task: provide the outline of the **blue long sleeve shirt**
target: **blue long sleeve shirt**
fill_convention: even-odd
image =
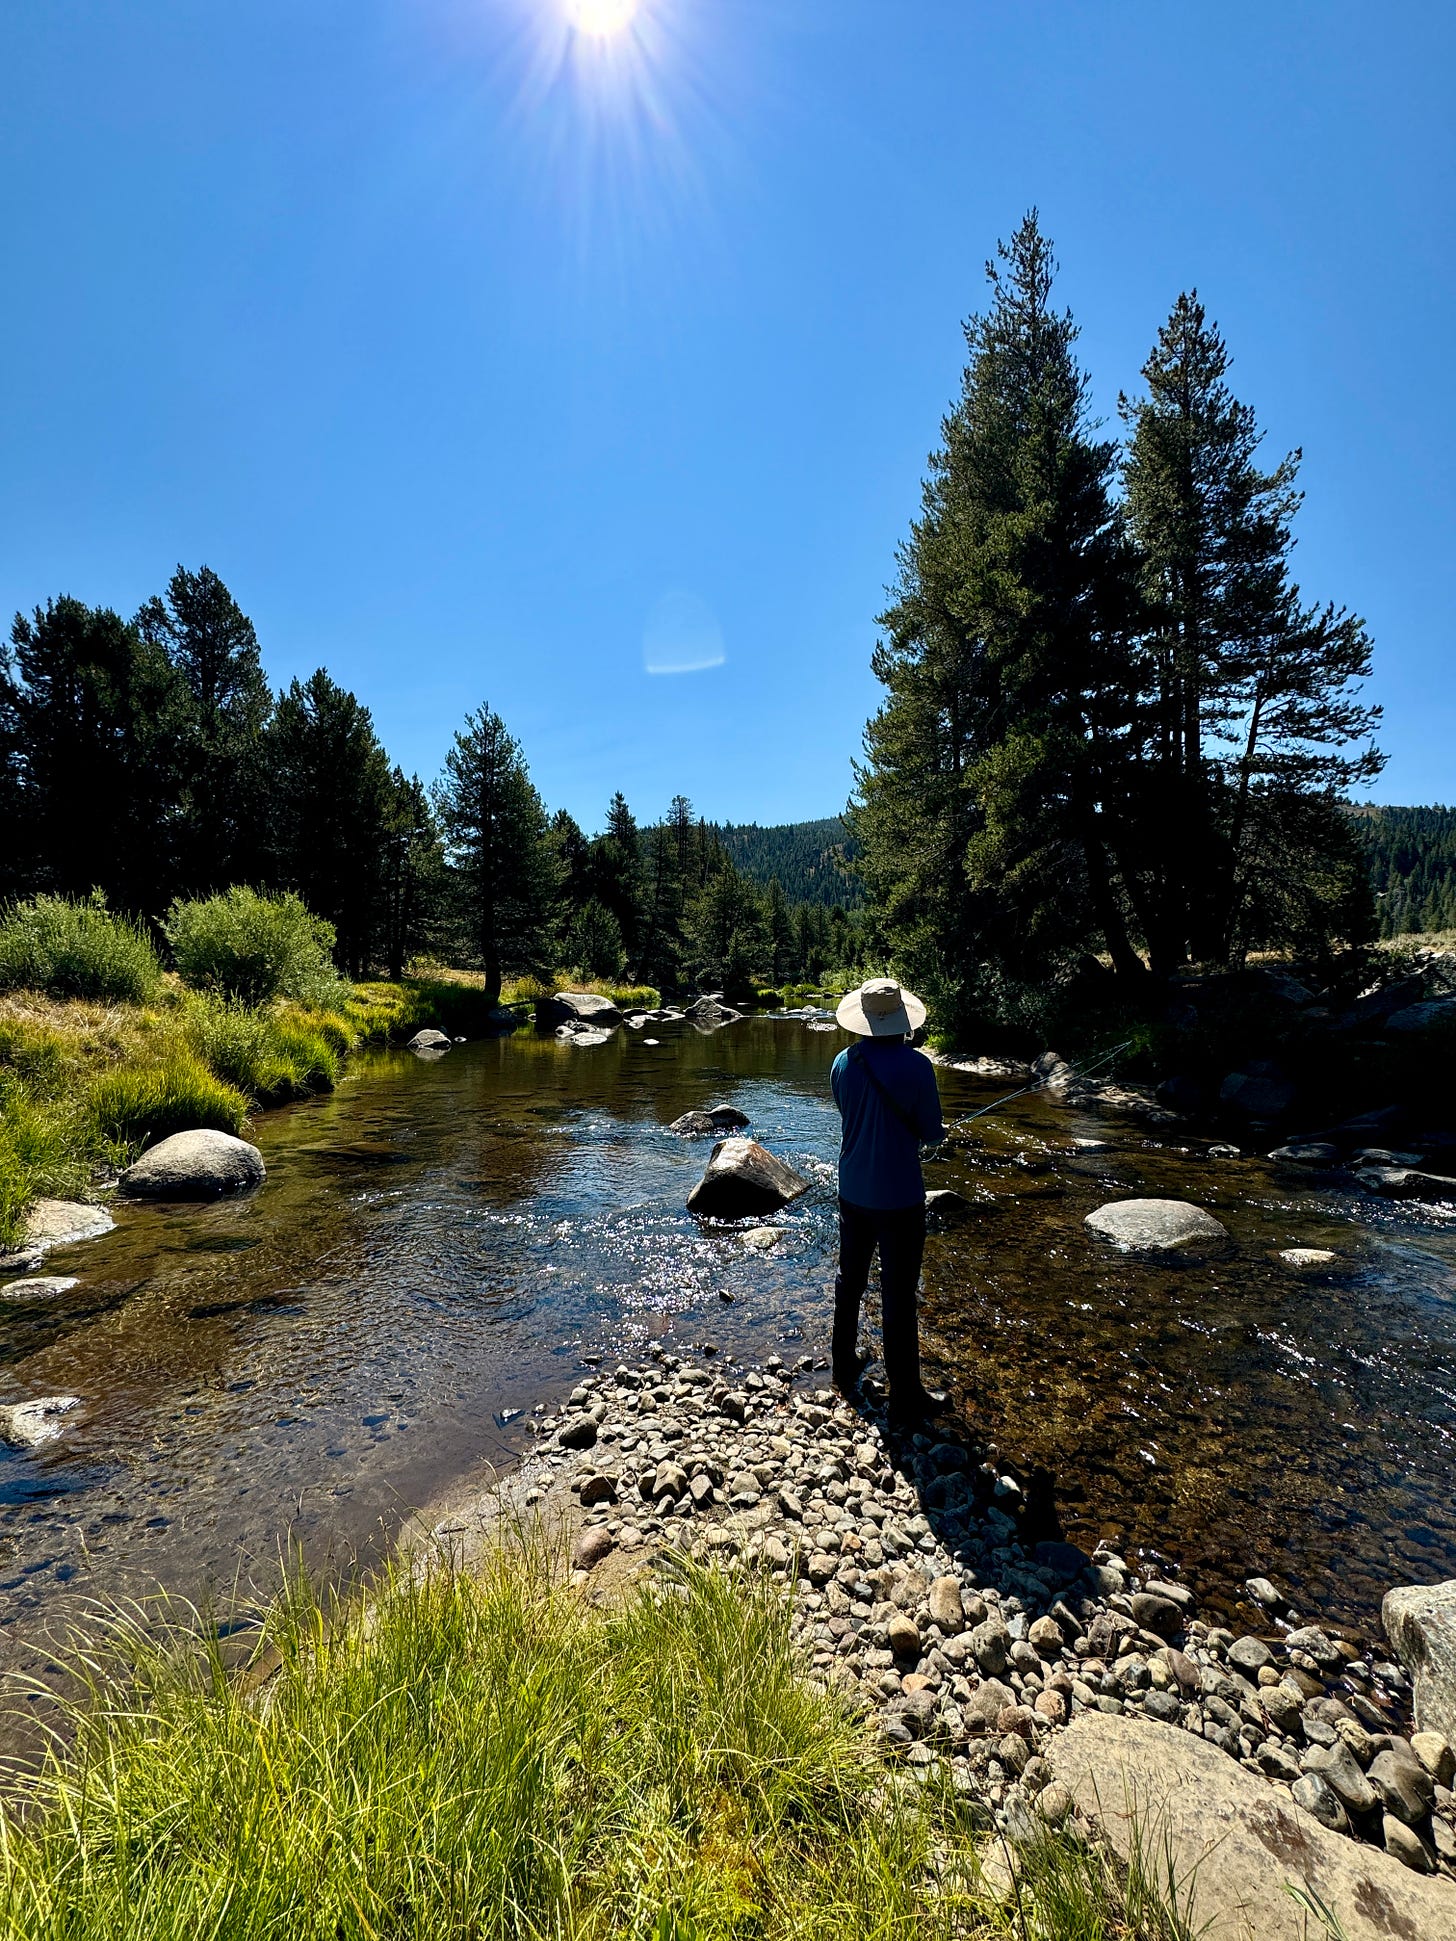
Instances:
[[[905,1042],[881,1043],[864,1039],[835,1058],[830,1075],[831,1089],[842,1118],[842,1141],[839,1165],[839,1194],[844,1201],[873,1210],[895,1210],[923,1204],[925,1193],[919,1155],[919,1145],[939,1142],[945,1135],[934,1068],[924,1054]],[[867,1065],[910,1122],[908,1126],[880,1097],[860,1061]]]

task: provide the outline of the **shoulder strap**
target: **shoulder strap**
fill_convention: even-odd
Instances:
[[[875,1073],[867,1060],[863,1057],[861,1046],[857,1043],[849,1051],[848,1057],[865,1076],[881,1101],[903,1127],[918,1143],[920,1136],[918,1126],[912,1117],[892,1094]]]

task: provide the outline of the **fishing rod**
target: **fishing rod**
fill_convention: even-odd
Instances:
[[[1048,1073],[1030,1083],[955,1121],[948,1129],[947,1136],[963,1129],[983,1117],[988,1116],[1010,1103],[1048,1087],[1054,1074]],[[1119,1055],[1132,1047],[1136,1040],[1130,1038],[1079,1067],[1065,1067],[1073,1079],[1087,1079],[1096,1075],[1101,1067],[1108,1065]]]

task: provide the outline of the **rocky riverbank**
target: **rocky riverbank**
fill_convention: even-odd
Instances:
[[[534,1416],[535,1447],[508,1484],[438,1522],[434,1534],[448,1543],[486,1541],[504,1501],[567,1528],[581,1582],[605,1581],[678,1552],[766,1569],[793,1594],[796,1626],[814,1677],[843,1691],[875,1717],[886,1754],[917,1771],[941,1770],[1002,1829],[1068,1816],[1074,1794],[1056,1776],[1056,1736],[1084,1714],[1123,1717],[1198,1736],[1320,1826],[1379,1847],[1415,1871],[1456,1877],[1456,1816],[1452,1750],[1440,1733],[1413,1731],[1410,1681],[1402,1665],[1294,1611],[1266,1578],[1249,1582],[1250,1629],[1240,1635],[1199,1618],[1197,1591],[1169,1567],[1156,1574],[1105,1546],[1090,1556],[1069,1543],[1026,1535],[1022,1486],[1010,1468],[954,1435],[896,1435],[875,1410],[839,1399],[807,1361],[731,1370],[657,1350],[646,1364],[588,1373],[557,1413]]]

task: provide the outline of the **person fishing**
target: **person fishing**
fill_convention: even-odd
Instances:
[[[861,1041],[836,1056],[830,1071],[831,1089],[843,1123],[839,1171],[839,1261],[836,1279],[832,1348],[833,1381],[843,1394],[855,1390],[866,1359],[858,1350],[859,1319],[873,1257],[878,1248],[884,1359],[892,1420],[909,1425],[939,1411],[946,1397],[922,1385],[916,1299],[926,1233],[925,1192],[919,1149],[946,1136],[934,1067],[910,1040],[926,1019],[926,1005],[892,979],[877,977],[846,996],[837,1007],[837,1022]]]

